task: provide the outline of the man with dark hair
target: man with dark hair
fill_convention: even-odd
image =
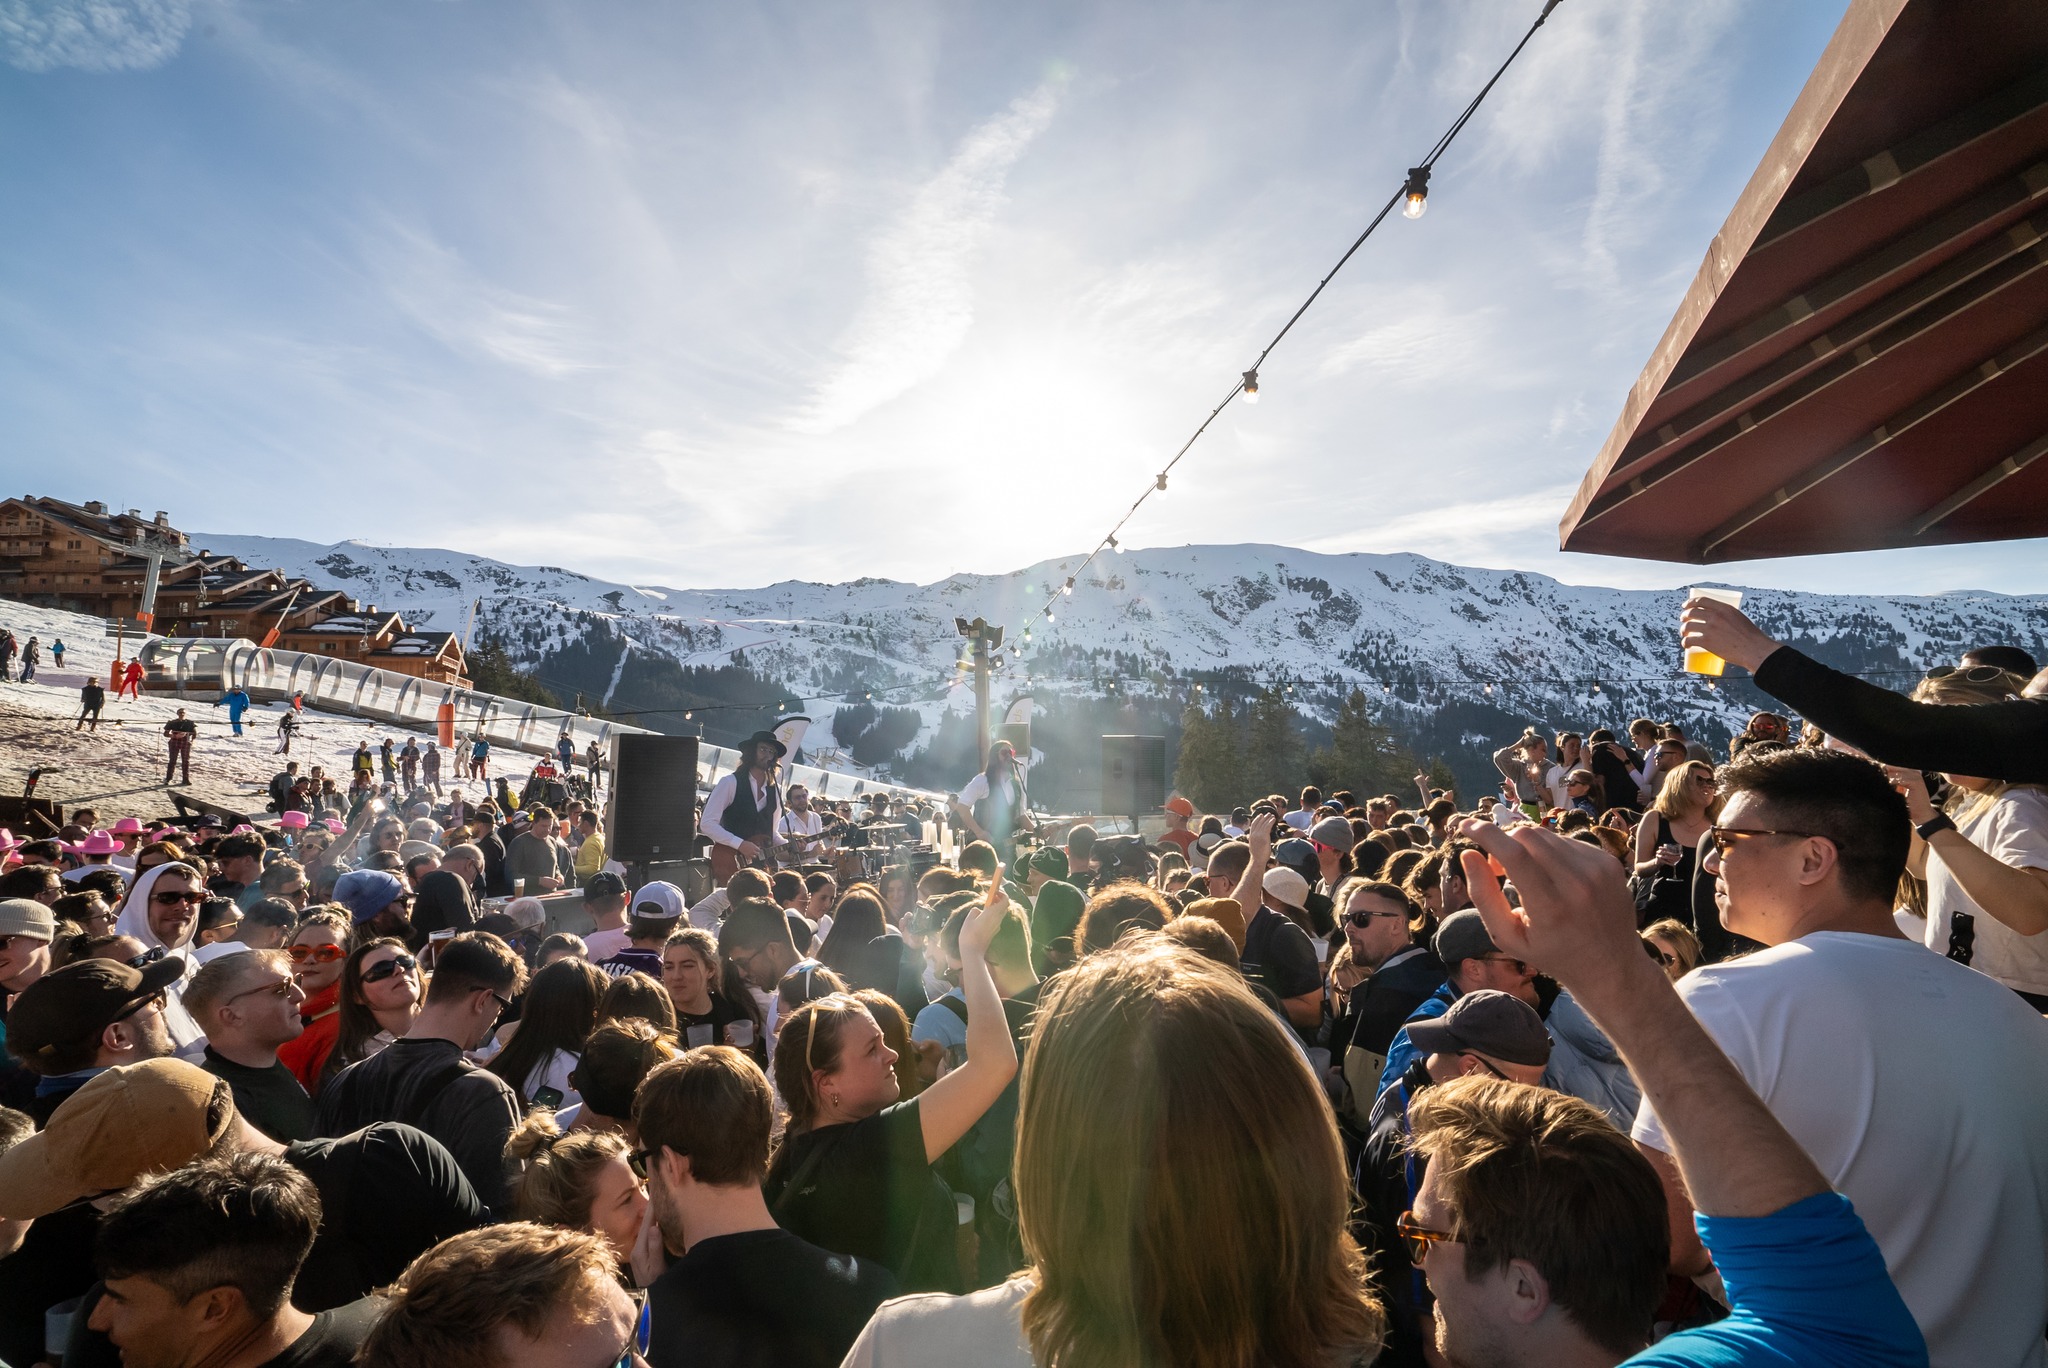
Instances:
[[[1879,767],[1855,755],[1799,748],[1745,755],[1720,772],[1723,805],[1703,856],[1725,927],[1766,947],[1753,955],[1695,970],[1678,987],[1686,1005],[1836,1189],[1854,1202],[1939,1364],[2042,1363],[2041,1325],[2048,1294],[2048,1150],[2048,1023],[2004,986],[1901,936],[1892,911],[1912,832],[1905,802]],[[1660,1113],[1647,1096],[1633,1133],[1663,1174],[1674,1217],[1674,1271],[1696,1276],[1708,1269]]]
[[[488,897],[510,897],[513,891],[506,862],[506,845],[497,830],[498,813],[494,804],[487,801],[469,812],[467,823],[471,845],[478,849],[482,856],[483,893]]]
[[[2040,668],[2034,656],[2019,647],[2010,645],[1991,645],[1974,648],[1964,653],[1960,659],[1960,666],[1965,669],[1988,666],[2019,676],[2022,681],[2030,679]]]
[[[310,896],[304,867],[298,860],[288,857],[278,857],[264,867],[258,881],[260,896],[285,903],[302,912]]]
[[[628,946],[627,917],[629,890],[624,879],[616,873],[599,869],[583,883],[582,894],[584,911],[592,920],[593,930],[584,934],[587,953],[593,963],[602,963]]]
[[[215,846],[213,857],[221,872],[207,885],[216,895],[234,900],[238,907],[245,908],[262,895],[259,885],[266,845],[262,836],[252,831],[223,837]]]
[[[513,884],[513,892],[536,897],[556,891],[562,886],[559,870],[560,861],[553,836],[554,814],[546,806],[537,806],[528,814],[530,821],[526,829],[513,839],[507,849],[507,873]]]
[[[321,1223],[321,1201],[312,1184],[288,1164],[267,1156],[246,1154],[203,1159],[143,1184],[118,1199],[100,1222],[96,1260],[105,1282],[99,1297],[79,1309],[88,1326],[112,1339],[126,1368],[168,1368],[202,1362],[237,1368],[243,1365],[288,1365],[292,1368],[346,1368],[382,1309],[373,1299],[310,1316],[289,1304],[293,1283]]]
[[[776,990],[783,976],[800,961],[785,913],[766,898],[748,898],[735,901],[719,933],[720,956],[735,965],[749,985],[776,1001]],[[772,1036],[775,1018],[772,1005],[766,1028]]]
[[[776,1104],[762,1071],[740,1050],[715,1045],[691,1051],[649,1072],[633,1105],[652,1209],[666,1248],[681,1255],[648,1289],[653,1336],[646,1356],[654,1368],[688,1364],[838,1365],[877,1306],[896,1291],[893,1276],[879,1264],[825,1251],[779,1227],[762,1194]]]
[[[591,1033],[568,1079],[582,1100],[557,1116],[573,1128],[622,1132],[630,1144],[638,1144],[632,1109],[639,1085],[651,1070],[680,1053],[675,1040],[641,1017],[606,1020]]]
[[[344,1069],[329,1082],[320,1096],[317,1133],[336,1136],[382,1121],[398,1121],[417,1127],[441,1142],[453,1156],[487,1208],[498,1210],[507,1197],[503,1148],[523,1114],[517,1092],[500,1077],[471,1063],[465,1053],[479,1047],[526,982],[525,966],[511,947],[495,935],[471,931],[442,943],[423,1007],[405,1036],[376,1054]]]

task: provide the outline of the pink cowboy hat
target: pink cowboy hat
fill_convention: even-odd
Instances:
[[[281,829],[292,830],[304,830],[310,825],[310,819],[304,811],[290,810],[279,815],[278,824]]]
[[[251,825],[246,823],[241,823],[233,827],[229,833],[231,835],[250,833],[254,832],[255,828]]]
[[[180,830],[172,826],[164,825],[152,829],[146,833],[146,839],[151,842],[161,842],[184,835]]]
[[[116,835],[141,835],[145,833],[146,829],[144,822],[137,816],[127,816],[118,820],[109,831]]]
[[[0,827],[0,855],[5,855],[30,843],[28,838],[15,838],[10,829]]]
[[[103,829],[93,831],[84,841],[66,846],[68,852],[77,855],[112,855],[120,852],[122,847],[119,841],[109,832]]]
[[[336,835],[344,834],[347,829],[347,824],[337,818],[327,818],[324,823],[328,830]]]

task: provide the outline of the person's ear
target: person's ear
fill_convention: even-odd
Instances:
[[[1531,1325],[1542,1318],[1552,1304],[1547,1280],[1531,1261],[1520,1259],[1511,1260],[1502,1270],[1507,1317],[1517,1325]]]
[[[1799,880],[1804,885],[1812,886],[1824,882],[1839,865],[1839,852],[1834,843],[1829,840],[1811,838],[1804,842]]]
[[[656,1151],[655,1158],[664,1186],[673,1191],[680,1189],[692,1176],[691,1159],[665,1146]]]
[[[233,1286],[221,1285],[200,1292],[187,1306],[187,1312],[193,1316],[201,1332],[216,1332],[233,1322],[245,1303],[241,1291]]]

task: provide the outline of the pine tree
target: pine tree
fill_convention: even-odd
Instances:
[[[1292,795],[1300,787],[1306,772],[1305,751],[1292,708],[1278,689],[1265,687],[1252,700],[1248,711],[1243,768],[1244,802],[1272,793]]]
[[[1342,701],[1332,727],[1332,742],[1328,757],[1330,785],[1351,790],[1362,798],[1381,793],[1406,794],[1413,786],[1414,760],[1389,730],[1373,719],[1364,691],[1353,688]]]
[[[1240,759],[1235,724],[1226,701],[1218,701],[1215,715],[1205,711],[1199,703],[1192,700],[1183,712],[1179,754],[1174,777],[1175,788],[1203,811],[1227,811],[1238,799]]]

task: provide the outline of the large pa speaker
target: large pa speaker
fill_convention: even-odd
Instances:
[[[1103,814],[1135,817],[1161,809],[1166,799],[1165,738],[1160,736],[1104,735],[1101,739],[1101,810]]]
[[[696,831],[698,738],[652,734],[619,735],[613,777],[610,857],[631,864],[689,859]]]

